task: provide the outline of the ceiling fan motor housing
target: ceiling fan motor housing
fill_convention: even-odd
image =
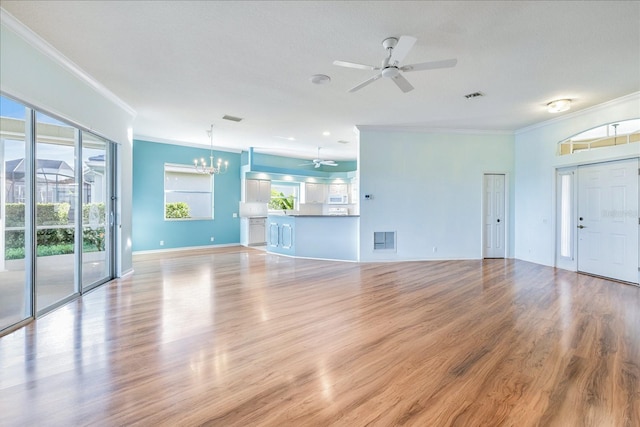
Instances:
[[[382,76],[384,77],[391,78],[395,77],[400,74],[399,73],[399,69],[395,66],[386,66],[381,72]]]
[[[382,44],[385,49],[393,48],[397,45],[398,41],[398,39],[394,37],[390,37],[383,40]]]

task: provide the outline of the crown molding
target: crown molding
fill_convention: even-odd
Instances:
[[[133,139],[139,141],[144,142],[148,142],[164,144],[181,146],[194,148],[210,150],[212,145],[207,144],[207,145],[191,142],[185,142],[173,140],[159,138],[151,136],[136,134],[134,134]],[[213,150],[234,153],[242,153],[243,150],[220,146],[213,145]]]
[[[483,135],[513,135],[515,132],[508,130],[491,130],[469,129],[443,128],[436,128],[424,126],[398,125],[355,125],[358,131],[401,132],[437,133],[454,134]]]
[[[554,124],[560,122],[585,115],[595,111],[602,110],[606,108],[610,108],[617,105],[634,99],[638,100],[640,108],[640,92],[633,92],[633,93],[599,104],[569,113],[522,128],[515,131],[514,134],[517,135]]]
[[[136,111],[130,106],[68,58],[12,15],[4,9],[0,7],[0,23],[20,37],[33,47],[74,76],[88,85],[101,95],[128,113],[132,118],[136,116]]]

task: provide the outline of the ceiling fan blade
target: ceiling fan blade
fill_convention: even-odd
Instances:
[[[447,59],[449,60],[434,61],[415,64],[406,65],[398,69],[405,72],[415,71],[444,68],[449,68],[454,67],[457,63],[457,59]]]
[[[417,40],[415,37],[407,36],[401,36],[398,41],[397,45],[393,48],[389,63],[393,65],[396,65],[402,62],[413,46]]]
[[[339,61],[337,60],[332,63],[335,65],[343,67],[359,69],[372,70],[378,70],[381,68],[368,65],[355,63],[343,61]]]
[[[401,90],[405,93],[410,91],[414,89],[414,87],[400,74],[396,75],[392,79]]]
[[[354,92],[366,86],[382,77],[381,73],[378,74],[350,89],[348,92]]]

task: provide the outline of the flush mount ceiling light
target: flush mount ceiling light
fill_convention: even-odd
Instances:
[[[547,104],[547,109],[549,113],[554,113],[563,112],[569,110],[571,105],[571,100],[569,99],[560,99],[551,102]]]
[[[321,84],[326,84],[330,83],[331,79],[329,76],[322,74],[311,75],[310,81],[314,84],[323,85]]]

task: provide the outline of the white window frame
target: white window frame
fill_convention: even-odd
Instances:
[[[165,221],[182,221],[205,220],[214,220],[214,175],[200,173],[196,171],[193,165],[188,165],[165,163],[163,173],[164,196],[163,209],[163,217]],[[193,205],[189,204],[189,200],[201,198],[197,196],[204,198],[210,197],[209,201],[205,200],[201,202],[200,207],[209,211],[204,214],[192,215],[187,218],[166,218],[166,209],[167,203],[185,201],[190,207],[190,212]],[[195,181],[185,182],[183,187],[179,183],[168,187],[167,173],[173,174],[176,179],[181,175],[185,175],[189,176],[190,180],[197,180],[202,179],[202,186],[199,188],[193,185]],[[185,200],[176,200],[176,197],[187,199]]]

